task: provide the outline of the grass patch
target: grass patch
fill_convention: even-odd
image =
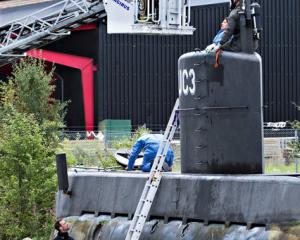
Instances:
[[[106,149],[104,141],[94,140],[64,140],[62,149],[61,151],[65,152],[67,156],[68,166],[73,166],[96,167],[105,169],[110,168],[122,169],[122,166],[119,165],[113,156],[114,151],[119,148],[125,148],[130,149],[136,140],[144,129],[141,129],[139,133],[134,135],[131,139],[127,139],[115,142],[113,146],[115,148]],[[276,174],[285,173],[296,173],[296,168],[295,163],[296,162],[292,161],[288,164],[282,163],[275,163],[267,159],[265,161],[265,173],[272,173]],[[174,145],[173,148],[175,156],[172,172],[181,172],[180,151],[179,152],[180,146]],[[300,170],[300,160],[298,169]]]
[[[296,173],[296,169],[295,164],[288,164],[290,165],[281,164],[283,165],[279,164],[266,164],[265,167],[265,173]]]
[[[117,162],[113,156],[114,149],[106,149],[104,143],[98,140],[70,140],[64,139],[62,146],[62,151],[66,153],[67,158],[68,166],[73,166],[96,167],[105,169],[108,168],[118,168],[121,166]]]

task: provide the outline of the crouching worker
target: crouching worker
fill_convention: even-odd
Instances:
[[[69,224],[63,219],[58,219],[55,223],[54,228],[55,226],[55,228],[58,232],[57,237],[53,240],[74,240],[73,238],[69,236],[68,232],[70,228]]]
[[[143,134],[137,141],[132,148],[131,154],[129,159],[128,164],[127,170],[133,170],[134,164],[137,157],[139,153],[143,150],[144,150],[144,155],[142,164],[140,168],[142,171],[146,172],[150,172],[152,166],[157,153],[159,148],[160,142],[163,138],[163,135],[159,134]],[[165,161],[163,165],[163,171],[171,171],[172,169],[173,162],[174,158],[174,154],[171,148],[169,146],[169,148],[166,155]]]

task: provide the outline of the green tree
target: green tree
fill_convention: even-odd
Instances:
[[[0,239],[22,239],[23,237],[30,236],[39,239],[49,239],[51,229],[53,220],[53,210],[56,187],[55,164],[55,152],[59,145],[59,138],[60,130],[63,126],[63,118],[65,114],[65,110],[66,103],[60,103],[51,97],[55,87],[51,84],[53,77],[53,69],[49,72],[45,71],[45,66],[43,61],[30,58],[26,58],[13,67],[12,77],[8,79],[8,83],[0,83],[0,191]]]
[[[12,108],[9,113],[5,111],[4,116],[1,122],[0,145],[0,188],[1,192],[0,203],[0,239],[21,239],[27,236],[34,236],[40,239],[47,239],[47,235],[49,236],[52,221],[51,210],[53,206],[56,188],[54,159],[53,150],[46,145],[44,135],[40,126],[32,114],[21,113]]]
[[[55,85],[51,84],[53,80],[54,67],[48,72],[47,72],[44,61],[33,58],[24,58],[20,63],[13,66],[13,71],[8,83],[4,85],[6,92],[10,92],[11,95],[6,103],[15,106],[19,111],[33,114],[39,123],[50,120],[53,121],[62,122],[64,117],[63,110],[66,104],[61,104],[58,100],[54,99],[52,95],[55,89]]]
[[[57,147],[59,131],[64,126],[63,121],[66,111],[67,102],[62,103],[52,97],[52,95],[55,90],[55,85],[51,84],[54,78],[53,75],[55,69],[54,67],[48,72],[47,72],[44,61],[28,57],[24,59],[17,64],[13,66],[12,76],[9,78],[7,83],[2,82],[0,86],[0,97],[2,100],[3,107],[13,107],[20,112],[33,114],[34,117],[44,130],[43,133],[46,138],[48,143],[55,149]]]

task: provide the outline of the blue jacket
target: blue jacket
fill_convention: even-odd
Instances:
[[[219,30],[215,37],[214,36],[213,43],[215,43],[217,45],[220,43],[225,33],[223,29]]]
[[[152,164],[159,148],[160,142],[163,138],[163,135],[159,134],[148,134],[141,136],[137,141],[132,148],[132,149],[128,164],[128,170],[132,170],[134,166],[134,163],[139,153],[143,150],[144,150],[144,154],[143,161],[141,166],[141,170],[145,172],[149,172],[151,170]],[[174,157],[174,156],[173,152],[171,148],[169,148],[166,155],[165,162],[171,167],[173,163]]]

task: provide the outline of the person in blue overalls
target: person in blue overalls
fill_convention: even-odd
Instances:
[[[127,170],[133,170],[134,164],[137,157],[139,153],[143,150],[144,150],[144,155],[142,164],[140,168],[142,171],[146,172],[150,172],[152,165],[159,148],[160,142],[163,138],[163,135],[159,134],[144,134],[138,139],[132,148],[132,150],[129,158]],[[163,165],[163,171],[171,171],[172,165],[173,165],[174,155],[173,151],[169,146],[169,148],[166,155],[165,161]]]

